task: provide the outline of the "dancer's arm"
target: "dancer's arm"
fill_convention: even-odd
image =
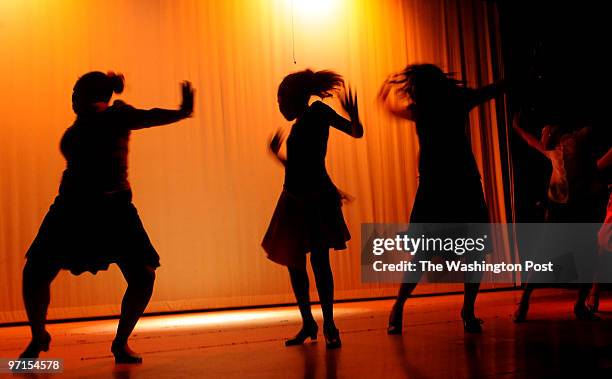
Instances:
[[[543,144],[534,136],[522,128],[520,126],[520,112],[514,115],[513,119],[512,126],[515,132],[531,147],[535,149],[544,155],[548,156],[545,148]]]
[[[281,130],[278,130],[275,134],[271,139],[269,143],[269,149],[272,153],[275,158],[284,166],[286,166],[287,159],[286,158],[281,156],[280,153],[280,148],[282,144],[283,138]]]
[[[597,165],[599,170],[603,170],[607,168],[608,167],[612,166],[612,148],[610,148],[606,154],[598,160]]]
[[[357,94],[349,87],[348,89],[344,88],[344,97],[340,98],[341,105],[348,115],[350,120],[348,120],[338,114],[330,108],[331,113],[330,122],[331,126],[355,138],[360,138],[364,135],[364,130],[359,117]]]
[[[387,79],[379,91],[378,98],[386,110],[390,113],[397,117],[405,119],[410,121],[414,121],[415,119],[414,109],[411,105],[405,104],[399,101],[396,96],[389,96],[391,91],[395,88]]]
[[[180,108],[177,110],[154,108],[149,110],[136,109],[124,103],[123,106],[130,111],[126,112],[129,124],[132,125],[131,129],[139,129],[171,124],[191,116],[193,112],[194,92],[190,82],[185,81],[181,84],[182,98],[182,102]]]
[[[469,90],[470,94],[469,93],[468,107],[472,108],[497,97],[503,94],[507,91],[507,83],[503,80],[484,86],[477,89],[473,89]]]

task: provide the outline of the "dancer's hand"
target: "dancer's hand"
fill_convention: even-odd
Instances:
[[[352,203],[355,199],[356,198],[352,195],[338,188],[337,187],[337,191],[343,204],[348,204]]]
[[[194,93],[195,91],[192,86],[191,82],[187,81],[184,81],[181,83],[182,101],[180,108],[180,111],[183,113],[184,117],[189,117],[193,114],[194,100]]]
[[[269,148],[271,152],[275,155],[277,155],[280,150],[284,137],[282,132],[283,131],[279,129],[274,135],[271,139],[269,143]]]
[[[396,76],[390,76],[385,80],[380,89],[377,97],[383,107],[389,112],[397,117],[409,120],[414,120],[414,115],[409,106],[410,101],[406,94],[398,88]]]
[[[358,122],[359,118],[358,107],[357,95],[349,85],[348,89],[344,86],[344,96],[340,98],[340,102],[342,107],[346,111],[350,118],[354,122]]]
[[[379,90],[377,98],[382,102],[386,102],[389,95],[393,87],[394,86],[390,83],[390,79],[389,78],[385,80],[385,81]]]

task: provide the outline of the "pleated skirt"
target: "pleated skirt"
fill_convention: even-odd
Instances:
[[[262,242],[263,247],[269,259],[279,264],[287,266],[298,266],[304,264],[306,253],[322,249],[328,249],[341,250],[346,249],[346,243],[350,238],[350,234],[345,222],[341,208],[341,200],[337,190],[335,188],[319,192],[297,195],[285,190],[281,193],[268,228]]]

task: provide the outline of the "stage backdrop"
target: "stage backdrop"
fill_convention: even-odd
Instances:
[[[387,117],[375,99],[382,80],[408,63],[434,62],[475,86],[493,81],[491,3],[483,1],[419,0],[279,0],[107,1],[3,0],[0,7],[0,322],[25,321],[21,297],[21,271],[26,251],[55,195],[65,163],[58,149],[60,137],[74,119],[70,103],[72,86],[80,74],[93,70],[124,72],[127,86],[120,98],[139,108],[179,106],[179,80],[191,80],[197,90],[195,117],[174,125],[133,132],[130,156],[130,178],[135,195],[134,201],[162,259],[149,312],[293,302],[286,269],[267,260],[259,245],[282,187],[283,171],[266,150],[268,140],[277,127],[290,128],[277,109],[276,88],[286,73],[306,68],[338,70],[356,88],[366,137],[357,141],[336,131],[331,131],[327,164],[332,177],[339,187],[357,198],[343,210],[353,236],[348,251],[332,254],[338,299],[381,296],[395,293],[395,287],[360,284],[359,235],[361,222],[407,222],[416,188],[418,143],[412,124]],[[116,266],[107,272],[76,277],[62,271],[53,285],[50,318],[80,317],[117,314],[125,285]],[[479,163],[493,220],[505,220],[498,131],[493,103],[471,114],[472,145]],[[326,101],[340,112],[336,99]],[[453,198],[450,184],[448,201],[461,201]],[[425,291],[441,290],[430,286]]]

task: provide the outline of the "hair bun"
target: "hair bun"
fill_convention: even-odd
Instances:
[[[119,94],[123,92],[124,88],[124,76],[121,74],[117,74],[113,72],[108,72],[107,75],[110,81],[112,90],[114,93]]]

